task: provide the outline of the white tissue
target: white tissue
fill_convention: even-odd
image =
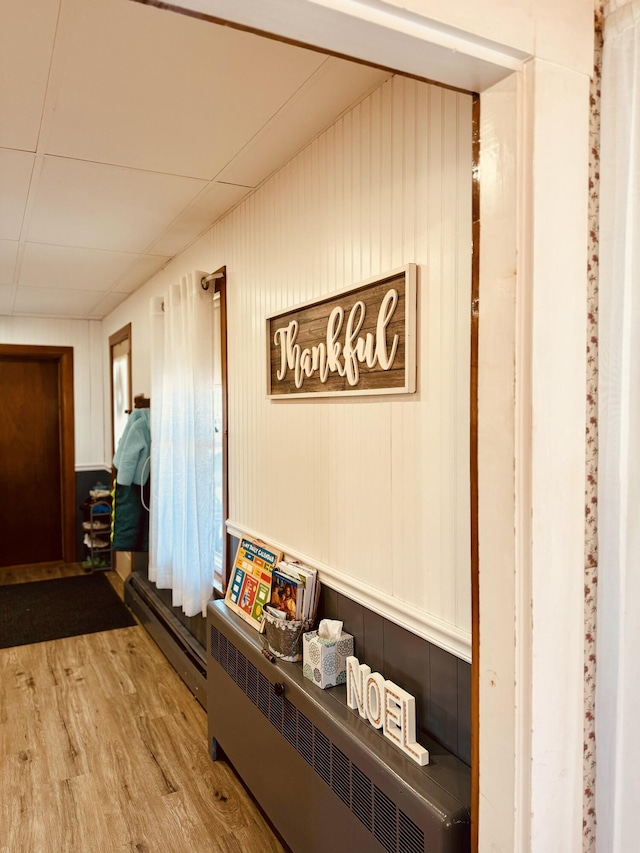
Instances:
[[[318,632],[318,636],[323,639],[336,642],[340,639],[344,622],[337,620],[324,619],[320,621]]]

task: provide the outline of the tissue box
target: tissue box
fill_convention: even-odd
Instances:
[[[303,634],[303,675],[312,681],[323,689],[340,684],[346,683],[346,658],[354,654],[354,641],[353,636],[343,631],[339,640],[327,640],[319,637],[317,630]]]

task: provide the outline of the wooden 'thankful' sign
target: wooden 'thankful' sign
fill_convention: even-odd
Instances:
[[[414,393],[416,377],[416,267],[412,264],[403,268],[348,289],[303,304],[267,318],[267,394],[273,397],[292,397],[369,394]]]

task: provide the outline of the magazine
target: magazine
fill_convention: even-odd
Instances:
[[[288,620],[298,620],[301,618],[304,589],[301,590],[302,585],[298,580],[285,573],[275,569],[272,574],[271,596],[269,602],[270,607],[285,614]]]
[[[303,620],[313,620],[316,611],[318,594],[318,586],[317,571],[293,561],[280,561],[272,573],[272,589],[269,603],[270,607],[285,613],[288,619]]]

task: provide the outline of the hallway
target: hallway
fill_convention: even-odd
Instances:
[[[242,853],[281,853],[282,848],[230,767],[223,760],[213,764],[208,757],[206,715],[141,626],[0,650],[0,853],[188,853]],[[59,565],[27,570],[7,569],[0,571],[0,584],[55,578],[81,572],[79,565]],[[123,582],[110,571],[110,579],[121,594]]]

